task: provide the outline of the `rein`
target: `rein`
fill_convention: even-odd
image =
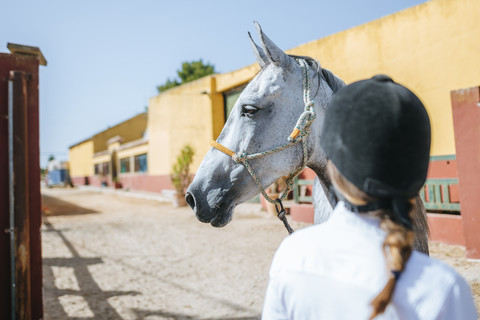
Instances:
[[[262,152],[251,154],[234,152],[216,141],[212,141],[211,146],[228,155],[237,163],[243,164],[250,174],[266,200],[275,205],[278,217],[284,224],[289,234],[295,232],[290,226],[286,217],[286,212],[281,201],[284,200],[292,189],[294,184],[294,178],[305,168],[308,157],[307,138],[311,131],[311,125],[316,117],[314,110],[314,103],[311,99],[311,81],[308,74],[309,69],[306,60],[302,59],[297,60],[302,68],[303,72],[304,103],[305,107],[304,111],[300,116],[292,132],[288,138],[288,142],[278,147]],[[266,156],[283,150],[293,146],[301,141],[303,152],[303,161],[302,166],[290,174],[286,180],[286,188],[277,199],[273,199],[267,194],[265,189],[251,167],[248,161]]]

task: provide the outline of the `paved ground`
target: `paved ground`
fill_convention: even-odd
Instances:
[[[125,193],[101,192],[82,189],[50,189],[43,192],[44,223],[42,230],[42,239],[44,263],[44,289],[45,319],[255,319],[260,317],[267,280],[268,269],[275,250],[287,233],[281,222],[259,209],[258,205],[245,205],[239,208],[232,223],[221,229],[217,229],[197,221],[189,208],[176,209],[159,197],[143,194],[143,198],[127,197]],[[432,254],[452,265],[464,275],[471,284],[480,308],[480,261],[466,261],[463,248],[433,243]],[[307,225],[294,223],[293,227],[297,229]]]

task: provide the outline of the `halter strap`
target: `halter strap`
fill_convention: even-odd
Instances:
[[[311,82],[308,73],[308,63],[303,59],[297,59],[303,71],[303,82],[305,110],[300,116],[292,132],[288,138],[288,142],[278,147],[266,151],[253,154],[238,153],[224,146],[216,141],[211,141],[211,146],[228,155],[237,163],[241,163],[245,166],[264,197],[269,202],[276,205],[278,217],[283,221],[289,233],[293,232],[288,223],[285,217],[285,211],[282,206],[282,212],[277,206],[278,202],[281,205],[281,201],[285,199],[293,187],[295,177],[305,168],[308,157],[307,138],[311,131],[311,125],[316,117],[314,110],[314,102],[310,99],[311,89]],[[299,142],[302,142],[303,154],[303,161],[302,166],[297,169],[289,175],[286,181],[286,187],[278,199],[273,199],[266,193],[265,189],[251,167],[248,161],[281,151],[294,145]]]
[[[215,148],[232,157],[235,155],[235,152],[231,150],[217,142],[212,140],[210,143],[211,146]]]

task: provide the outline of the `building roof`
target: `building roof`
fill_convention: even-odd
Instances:
[[[94,137],[103,133],[124,123],[129,121],[134,118],[139,116],[144,115],[146,116],[148,114],[145,112],[141,112],[143,113],[136,114],[136,115],[125,120],[114,125],[115,126],[108,127],[108,128],[98,132],[89,137],[74,144],[68,147],[70,149],[86,142],[93,139]]]

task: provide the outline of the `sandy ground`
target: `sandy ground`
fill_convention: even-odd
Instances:
[[[44,223],[42,227],[42,239],[44,263],[44,299],[45,319],[255,319],[260,317],[263,299],[268,279],[268,269],[275,250],[287,234],[281,222],[276,218],[260,210],[258,205],[248,204],[239,207],[232,222],[224,228],[216,229],[197,220],[189,208],[174,208],[168,203],[152,199],[142,199],[111,192],[105,193],[79,189],[43,189]],[[480,261],[466,260],[463,247],[431,243],[432,255],[450,264],[462,274],[472,285],[478,309],[480,305]],[[304,228],[307,224],[293,223],[294,229]]]

